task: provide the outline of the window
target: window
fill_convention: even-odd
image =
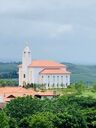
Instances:
[[[55,82],[55,76],[53,76],[53,82]]]
[[[50,78],[50,76],[47,77]]]
[[[61,85],[62,89],[64,85],[63,84],[62,82]]]
[[[59,76],[57,76],[57,81],[59,84]]]
[[[48,82],[48,88],[50,84]]]
[[[26,77],[25,73],[24,75],[24,79]]]
[[[63,76],[61,76],[61,81],[63,84]]]
[[[53,88],[55,86],[54,82],[53,84]]]

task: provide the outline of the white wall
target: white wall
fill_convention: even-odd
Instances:
[[[40,82],[38,83],[45,84],[46,84],[46,89],[51,88],[66,88],[69,84],[70,86],[70,75],[69,74],[61,75],[58,74],[58,75],[40,75]],[[63,86],[60,85],[63,84]],[[43,78],[41,77],[43,76]],[[54,87],[53,85],[54,83]]]
[[[31,84],[32,83],[46,84],[46,89],[51,88],[63,88],[61,87],[66,88],[69,84],[70,86],[70,74],[66,74],[62,75],[59,74],[55,75],[49,75],[51,74],[47,75],[44,75],[40,74],[40,72],[44,69],[42,68],[28,68],[27,78],[27,83]],[[23,81],[25,81],[26,79],[23,78],[22,69],[23,68],[19,68],[19,85],[23,85]],[[63,84],[63,86],[60,85]],[[54,83],[54,87],[53,85]],[[43,79],[42,77],[43,76]]]
[[[19,86],[22,86],[23,85],[22,74],[22,68],[19,68]]]
[[[29,83],[39,83],[40,81],[40,74],[39,73],[44,69],[42,68],[30,68],[29,71],[29,76],[30,78]]]

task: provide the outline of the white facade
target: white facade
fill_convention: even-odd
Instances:
[[[66,88],[69,84],[70,86],[70,72],[68,72],[65,65],[60,64],[56,62],[46,61],[32,61],[31,63],[31,52],[29,47],[28,46],[24,49],[22,57],[22,65],[19,65],[19,86],[23,86],[27,84],[35,83],[40,84],[44,84],[46,89],[51,88]],[[51,64],[52,62],[52,66]]]

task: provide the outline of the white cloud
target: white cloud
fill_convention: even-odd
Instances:
[[[65,25],[60,25],[57,29],[57,33],[61,33],[70,32],[73,30],[73,26],[70,24],[63,24]]]
[[[52,31],[51,32],[51,37],[54,37],[66,34],[66,33],[70,33],[74,31],[73,25],[69,24],[62,24],[64,25],[60,24],[56,24],[58,25],[55,25],[55,29]]]
[[[56,53],[59,59],[64,53],[66,51],[65,56],[68,51],[68,56],[73,59],[72,56],[74,50],[74,56],[76,56],[81,47],[85,50],[82,54],[84,53],[85,54],[86,47],[89,47],[89,48],[86,52],[89,56],[87,57],[91,56],[89,51],[90,47],[91,46],[85,45],[88,43],[92,45],[92,41],[94,44],[94,50],[95,48],[96,40],[95,36],[96,24],[95,25],[96,17],[96,13],[95,15],[96,9],[96,0],[0,0],[0,41],[4,47],[4,48],[0,47],[0,52],[3,52],[5,55],[5,51],[11,52],[10,53],[11,56],[12,52],[11,50],[8,51],[8,47],[10,49],[10,45],[5,45],[11,42],[15,47],[16,45],[18,50],[22,45],[24,41],[31,40],[33,41],[34,52],[36,51],[37,47],[42,50],[42,48],[44,49],[48,49],[50,56],[52,55],[52,53],[50,54],[50,46],[52,49],[51,51],[54,51],[57,45]],[[59,57],[58,55],[58,48],[60,48],[60,42],[61,44],[62,49],[62,53]],[[39,55],[37,56],[40,56],[39,51],[35,53]],[[74,49],[74,44],[75,46],[77,51],[77,52]],[[1,58],[2,57],[3,53],[0,53]],[[18,46],[14,43],[17,43],[18,41]],[[16,52],[15,49],[13,52],[17,53]],[[12,45],[13,49],[15,48]],[[93,53],[93,49],[91,52]],[[78,54],[82,55],[80,54],[82,53],[78,53]],[[43,56],[43,54],[40,55]],[[73,46],[73,51],[72,49]],[[6,46],[6,50],[5,49]]]

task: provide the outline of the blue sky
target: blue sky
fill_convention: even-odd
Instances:
[[[76,63],[85,64],[96,64],[96,0],[0,0],[0,60],[3,61],[17,61],[21,60],[22,51],[27,41],[29,44],[32,50],[32,59],[46,59],[53,60]]]

